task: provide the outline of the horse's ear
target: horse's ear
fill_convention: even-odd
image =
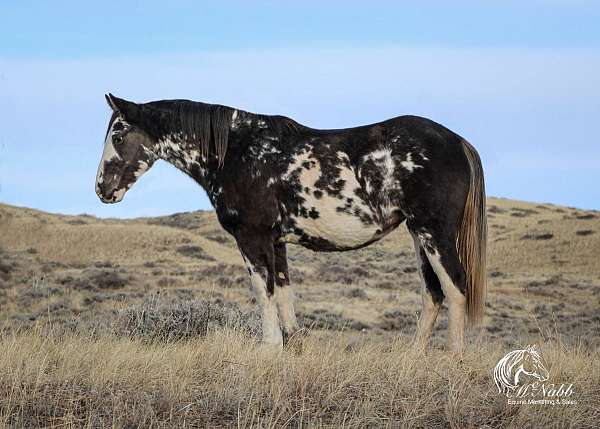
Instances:
[[[135,103],[115,96],[110,93],[107,95],[105,95],[107,102],[111,108],[115,113],[120,113],[124,117],[133,121],[139,118],[140,112],[140,106]]]
[[[110,94],[105,94],[105,98],[108,105],[113,111],[114,112],[118,112],[118,108],[117,107],[112,100]]]

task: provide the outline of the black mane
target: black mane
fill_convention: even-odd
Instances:
[[[185,100],[162,100],[145,104],[149,109],[148,115],[154,124],[146,123],[147,127],[153,128],[160,124],[160,129],[152,133],[158,138],[162,138],[171,134],[183,133],[184,140],[193,144],[199,144],[203,156],[207,157],[212,147],[220,164],[222,164],[228,147],[229,134],[234,111],[238,111],[237,116],[240,120],[264,121],[270,129],[276,131],[279,135],[291,132],[297,132],[304,127],[287,117],[258,114],[252,113],[226,106]],[[153,118],[154,114],[158,113],[161,118]]]
[[[199,143],[202,155],[207,158],[212,143],[219,162],[221,164],[226,154],[231,119],[234,109],[228,107],[184,100],[163,100],[146,104],[160,112],[161,138],[173,134],[182,133],[184,139],[189,143]]]

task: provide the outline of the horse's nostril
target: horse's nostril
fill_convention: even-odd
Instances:
[[[100,199],[106,202],[110,202],[114,200],[115,198],[115,190],[113,189],[111,190],[107,190],[105,186],[100,185],[96,185],[96,193]]]

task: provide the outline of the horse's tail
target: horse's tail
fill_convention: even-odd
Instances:
[[[466,274],[467,291],[466,295],[467,303],[466,309],[468,321],[472,326],[477,324],[483,319],[486,291],[486,246],[487,236],[486,203],[483,169],[479,155],[471,144],[463,139],[463,147],[469,166],[470,171],[469,188],[465,204],[461,223],[457,238],[457,247],[461,262]]]

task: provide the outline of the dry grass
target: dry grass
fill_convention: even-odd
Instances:
[[[600,417],[600,212],[489,198],[489,295],[482,332],[470,332],[468,351],[460,362],[444,352],[446,320],[442,313],[429,355],[419,355],[407,349],[420,308],[418,272],[410,238],[403,227],[376,244],[355,252],[317,254],[294,246],[289,249],[292,282],[300,298],[297,307],[301,322],[313,331],[300,347],[278,352],[257,346],[255,307],[242,261],[231,239],[218,227],[213,212],[186,213],[158,218],[126,220],[102,220],[87,216],[65,216],[0,205],[0,427],[267,427],[596,427]],[[532,343],[538,344],[553,381],[575,384],[577,406],[507,406],[506,398],[498,395],[491,377],[496,361],[510,350]]]
[[[426,356],[414,353],[401,338],[388,342],[374,342],[366,338],[351,342],[341,334],[305,339],[302,352],[276,351],[256,345],[252,338],[232,330],[213,330],[205,337],[185,342],[148,344],[121,337],[53,334],[41,329],[5,336],[0,341],[0,423],[18,427],[46,426],[107,427],[349,427],[567,427],[596,427],[600,414],[600,369],[597,363],[599,356],[582,347],[566,348],[558,341],[541,343],[541,351],[555,379],[575,382],[579,405],[531,408],[507,405],[506,398],[499,396],[491,378],[491,369],[506,350],[493,345],[472,347],[460,362],[442,351],[432,351]]]

